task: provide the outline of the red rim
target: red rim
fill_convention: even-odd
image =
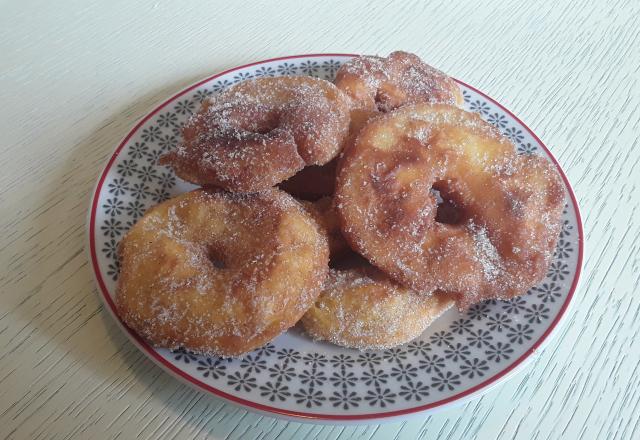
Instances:
[[[136,131],[168,103],[210,80],[235,71],[256,65],[275,61],[300,58],[333,56],[352,57],[358,55],[341,53],[328,53],[288,56],[269,59],[236,67],[211,76],[188,87],[160,104],[135,125],[121,142],[109,160],[98,181],[92,200],[89,223],[89,239],[91,260],[95,276],[103,298],[111,312],[133,340],[157,363],[165,369],[175,374],[192,385],[234,403],[258,410],[285,416],[309,419],[344,421],[350,421],[387,418],[411,414],[436,408],[469,396],[497,382],[524,362],[536,350],[544,343],[563,317],[573,297],[581,274],[583,255],[583,228],[577,200],[566,176],[556,159],[536,134],[509,110],[479,90],[457,79],[457,82],[473,90],[500,108],[521,124],[543,148],[555,165],[565,184],[572,202],[577,220],[578,232],[578,256],[576,272],[569,292],[557,315],[542,335],[528,350],[507,367],[498,373],[477,385],[448,398],[432,403],[396,411],[355,415],[338,415],[310,413],[287,410],[257,403],[237,397],[215,388],[191,376],[179,369],[162,357],[148,344],[118,318],[115,305],[107,290],[98,265],[95,243],[95,221],[100,193],[106,177],[118,155]]]

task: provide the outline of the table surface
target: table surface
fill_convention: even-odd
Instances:
[[[566,1],[524,2],[517,6],[504,1],[466,2],[316,2],[221,2],[73,1],[57,2],[24,0],[4,2],[0,22],[0,333],[0,438],[128,438],[307,439],[477,438],[481,439],[640,438],[640,258],[640,177],[640,1]],[[194,80],[237,65],[282,55],[325,52],[387,53],[395,49],[413,51],[432,64],[488,93],[521,117],[551,149],[567,173],[581,206],[586,236],[586,254],[581,288],[562,330],[523,372],[469,404],[428,416],[420,415],[399,423],[352,426],[299,424],[260,416],[191,389],[161,371],[125,338],[99,301],[85,251],[85,219],[91,190],[99,171],[122,136],[151,108]]]

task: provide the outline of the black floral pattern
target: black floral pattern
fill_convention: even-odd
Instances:
[[[451,332],[461,335],[472,330],[474,326],[472,320],[464,318],[461,318],[456,320],[451,324],[450,328]]]
[[[261,396],[266,397],[272,402],[276,400],[284,401],[289,396],[291,396],[288,386],[278,382],[273,383],[269,380],[266,384],[259,387]]]
[[[102,249],[102,251],[108,259],[115,259],[117,258],[117,254],[118,242],[114,239],[112,238],[104,243]]]
[[[212,96],[213,92],[212,90],[204,89],[201,89],[197,90],[194,96],[194,99],[200,103],[201,103],[206,99],[211,96]]]
[[[177,361],[182,361],[187,364],[198,361],[199,357],[198,356],[183,349],[179,349],[171,351],[174,355],[174,359]]]
[[[490,344],[493,339],[490,330],[478,329],[477,330],[469,332],[469,336],[467,337],[467,341],[471,347],[482,348],[482,347]]]
[[[238,72],[233,78],[234,83],[244,81],[252,78],[253,76],[251,73],[247,72]]]
[[[300,71],[306,75],[314,76],[318,74],[319,70],[319,63],[315,61],[305,61],[300,64]]]
[[[490,109],[489,105],[485,102],[487,101],[477,99],[470,103],[469,107],[471,111],[486,115],[487,114],[489,113]]]
[[[302,388],[298,392],[293,394],[297,404],[303,404],[308,408],[321,405],[326,399],[321,391],[316,390],[312,389],[306,389]]]
[[[158,127],[154,126],[150,126],[148,127],[143,129],[142,131],[142,135],[141,136],[144,141],[149,142],[153,142],[157,141],[160,137],[161,133],[161,129]]]
[[[555,259],[564,259],[569,258],[573,250],[572,244],[568,241],[563,240],[565,239],[560,239],[556,247],[554,255]]]
[[[403,346],[387,350],[360,352],[346,350],[335,352],[308,349],[299,351],[277,341],[266,345],[239,359],[223,359],[198,355],[180,349],[166,354],[177,367],[226,392],[267,404],[318,408],[318,412],[373,408],[401,408],[409,402],[430,402],[449,396],[487,379],[521,356],[537,340],[540,333],[556,316],[566,297],[573,276],[575,255],[578,244],[574,212],[565,206],[560,239],[546,277],[525,296],[507,301],[493,300],[474,305],[448,322],[439,321],[421,337]],[[234,72],[209,82],[174,100],[142,126],[115,159],[106,181],[98,206],[96,238],[105,280],[117,281],[120,268],[116,248],[122,236],[149,207],[177,193],[175,188],[179,181],[171,168],[157,165],[158,157],[177,147],[181,137],[181,126],[206,98],[239,81],[254,77],[300,74],[310,74],[331,79],[340,66],[339,60],[302,59],[268,64]],[[463,94],[468,109],[475,112],[498,128],[515,143],[519,154],[544,154],[544,149],[531,139],[524,127],[499,108],[485,100],[477,93],[464,89]]]
[[[137,200],[133,200],[128,203],[126,207],[127,214],[136,220],[142,216],[146,210],[146,206]]]
[[[166,112],[158,116],[157,122],[160,127],[170,127],[176,125],[178,122],[178,118],[176,114],[172,112]]]
[[[495,112],[488,115],[487,120],[489,123],[497,127],[498,128],[503,129],[507,126],[508,122],[506,116],[500,113]]]
[[[527,305],[527,301],[521,297],[515,297],[511,299],[503,302],[502,308],[507,314],[512,315],[517,315],[525,309]]]
[[[517,153],[523,155],[531,155],[536,154],[537,150],[537,149],[538,148],[530,143],[526,143],[526,144],[522,143],[517,146]]]
[[[129,177],[133,175],[137,172],[138,164],[133,160],[129,160],[125,159],[118,164],[116,168],[119,174],[124,177]]]
[[[459,359],[465,360],[470,354],[470,350],[469,350],[468,346],[464,345],[460,343],[456,343],[455,345],[450,346],[444,350],[445,358],[454,362],[458,362]]]
[[[203,360],[198,360],[198,365],[197,370],[200,371],[204,378],[208,378],[217,379],[226,375],[226,367],[223,359],[216,359],[206,358]]]
[[[275,70],[271,67],[262,66],[255,71],[254,75],[257,77],[272,77],[276,74]]]
[[[340,63],[334,60],[329,60],[322,63],[322,68],[326,70],[329,76],[334,77],[337,72],[340,66]]]
[[[142,158],[146,155],[149,148],[145,142],[136,142],[128,149],[127,154],[130,158],[134,160]]]
[[[517,323],[515,326],[511,327],[509,331],[507,332],[507,336],[512,344],[516,342],[519,344],[523,344],[525,340],[529,340],[532,338],[531,334],[535,331],[527,324],[523,324]]]
[[[264,369],[265,369],[267,364],[265,360],[261,359],[261,356],[257,356],[248,354],[241,360],[240,367],[244,369],[250,373],[260,373]]]
[[[530,324],[536,323],[538,324],[545,320],[549,319],[549,315],[550,309],[543,304],[533,304],[527,308],[524,314],[524,318],[527,319]]]
[[[232,375],[228,377],[227,383],[234,388],[235,391],[239,391],[243,390],[248,392],[257,387],[257,379],[248,372],[243,373],[237,372]]]
[[[521,129],[519,129],[515,127],[508,127],[504,132],[505,136],[507,136],[510,140],[516,144],[517,144],[521,143],[524,139],[524,135]]]
[[[512,322],[512,319],[507,314],[501,313],[496,314],[492,315],[487,318],[487,328],[492,331],[498,332],[502,332],[506,327],[507,329]]]
[[[388,388],[380,389],[368,390],[364,399],[369,402],[370,406],[379,406],[384,408],[389,404],[394,403],[396,395],[397,394],[393,392]]]
[[[514,351],[508,343],[497,342],[495,345],[490,345],[488,349],[484,352],[486,353],[488,359],[497,362],[501,362],[502,360],[509,359],[511,355]]]
[[[377,386],[387,383],[388,377],[389,379],[389,374],[385,373],[385,371],[381,369],[376,369],[378,370],[373,369],[372,371],[365,371],[361,379],[365,384],[369,385],[373,384]]]
[[[472,359],[465,359],[463,364],[461,365],[460,370],[461,374],[470,378],[472,378],[477,375],[482,377],[489,368],[486,360],[481,360],[477,358]]]
[[[450,371],[443,372],[438,372],[436,376],[432,380],[432,387],[436,388],[440,391],[444,391],[445,389],[452,390],[458,385],[460,385],[460,375],[454,373]]]
[[[277,71],[279,75],[284,75],[282,76],[290,75],[294,75],[296,74],[298,69],[295,65],[291,63],[286,62],[277,66]]]
[[[106,214],[113,217],[122,213],[124,203],[116,197],[110,199],[107,199],[102,206]]]
[[[143,182],[139,183],[134,183],[132,187],[131,188],[131,194],[134,198],[139,200],[142,199],[146,199],[147,197],[150,193],[150,187]]]
[[[442,330],[437,332],[430,336],[431,343],[439,347],[443,345],[448,345],[455,339],[452,333]]]
[[[110,238],[118,237],[122,234],[124,230],[124,226],[123,226],[121,221],[117,220],[114,218],[108,218],[101,227],[104,235]]]
[[[344,410],[359,406],[359,402],[363,399],[354,391],[350,391],[346,389],[343,389],[339,391],[334,391],[332,396],[328,399],[333,405],[335,407],[340,407]]]
[[[177,102],[174,107],[174,111],[178,114],[184,115],[188,115],[192,114],[195,108],[195,105],[193,101],[186,99]]]
[[[117,178],[107,184],[108,192],[115,196],[124,195],[130,189],[129,184],[127,180],[123,178]]]
[[[424,358],[419,360],[419,368],[423,370],[427,373],[436,372],[441,370],[445,368],[446,364],[444,358],[434,354],[435,355],[430,355],[424,356]]]
[[[562,290],[560,286],[553,282],[547,283],[546,282],[532,288],[532,292],[535,292],[536,296],[544,302],[542,303],[553,303],[560,299],[562,295]]]
[[[470,307],[467,313],[467,317],[471,320],[484,320],[488,316],[491,309],[486,301],[481,303],[475,304]]]

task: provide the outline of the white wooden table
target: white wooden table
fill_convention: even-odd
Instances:
[[[58,2],[26,0],[3,2],[0,21],[0,438],[146,438],[287,439],[504,438],[640,439],[640,235],[640,147],[640,3],[634,0],[522,2],[519,6],[506,1],[464,2],[345,2],[251,2],[251,6],[221,2],[72,1]],[[414,51],[431,63],[488,93],[517,114],[545,141],[565,169],[581,204],[587,243],[582,286],[563,329],[526,370],[481,398],[456,409],[386,425],[341,426],[300,424],[261,417],[188,388],[161,371],[129,343],[100,304],[86,259],[84,226],[90,191],[105,159],[136,120],[168,96],[197,79],[233,66],[281,55],[317,52],[387,53],[395,49]]]

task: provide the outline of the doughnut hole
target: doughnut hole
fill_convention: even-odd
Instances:
[[[462,224],[470,217],[463,207],[463,204],[459,197],[449,189],[449,185],[447,181],[441,180],[434,183],[431,190],[436,199],[437,205],[435,221],[443,224],[456,225]]]

